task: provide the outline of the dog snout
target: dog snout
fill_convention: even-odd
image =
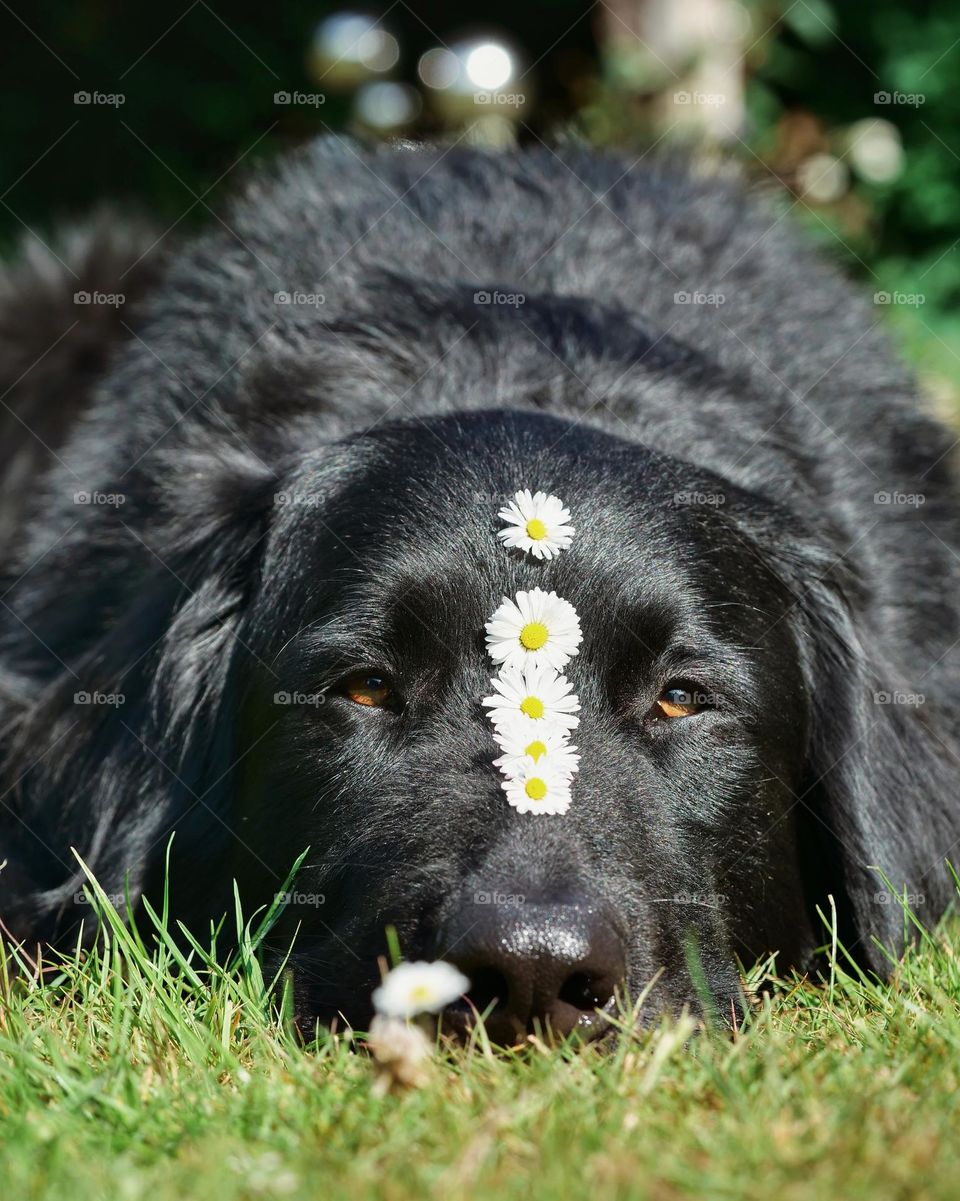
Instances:
[[[471,981],[466,1000],[451,1007],[444,1015],[444,1029],[462,1035],[473,1023],[474,1009],[484,1016],[486,1031],[493,1042],[509,1046],[535,1032],[558,1039],[575,1033],[589,1040],[599,1037],[610,1027],[602,1011],[610,1011],[625,974],[625,946],[608,911],[583,900],[539,903],[511,898],[497,904],[496,894],[478,894],[492,898],[486,903],[465,905],[447,927],[445,958],[457,965]]]

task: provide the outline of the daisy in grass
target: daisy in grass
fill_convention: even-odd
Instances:
[[[577,653],[582,637],[578,616],[574,606],[554,593],[535,588],[529,592],[519,591],[513,601],[506,597],[485,626],[487,650],[494,662],[508,668],[519,668],[528,663],[550,667],[558,671]]]
[[[570,523],[571,514],[558,497],[539,491],[532,495],[528,488],[516,493],[513,501],[499,511],[498,516],[508,523],[497,535],[507,548],[517,548],[530,553],[538,559],[550,559],[571,545],[575,529]]]
[[[454,966],[443,961],[429,962],[403,962],[387,974],[382,983],[372,994],[373,1006],[378,1013],[390,1018],[409,1018],[421,1013],[436,1013],[465,993],[469,986],[469,980]]]
[[[525,719],[509,726],[494,735],[495,740],[505,753],[493,762],[506,777],[512,778],[521,773],[531,760],[537,764],[546,764],[570,778],[578,771],[580,757],[576,747],[569,743],[567,731],[559,729],[539,731],[535,722]]]
[[[522,814],[563,815],[571,804],[571,792],[570,777],[550,766],[543,757],[538,763],[529,758],[516,776],[506,779],[502,784],[509,804]]]
[[[491,681],[495,693],[482,700],[482,705],[490,710],[488,716],[498,731],[505,732],[528,720],[539,730],[546,732],[553,730],[573,730],[579,723],[579,700],[567,679],[551,669],[530,664],[522,669],[505,667]]]

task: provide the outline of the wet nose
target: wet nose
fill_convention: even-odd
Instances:
[[[466,1000],[457,1003],[444,1014],[444,1027],[461,1034],[472,1024],[473,1008],[485,1015],[485,1027],[492,1042],[510,1046],[533,1031],[560,1039],[575,1032],[587,1039],[597,1038],[609,1027],[600,1010],[612,1011],[617,988],[623,983],[625,964],[624,943],[605,909],[584,900],[533,904],[526,900],[521,903],[467,905],[445,931],[447,947],[443,957],[457,965],[471,981]]]

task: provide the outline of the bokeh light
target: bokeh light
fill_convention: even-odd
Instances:
[[[503,124],[510,128],[530,101],[531,81],[525,74],[521,56],[502,36],[491,33],[484,36],[462,37],[454,40],[446,47],[434,47],[423,54],[417,65],[417,76],[429,90],[431,106],[446,124],[478,122],[490,123],[491,136],[495,125],[491,119],[496,116],[496,142],[503,141]]]
[[[419,116],[422,105],[419,93],[410,85],[389,81],[378,81],[366,84],[358,91],[354,101],[353,117],[370,131],[384,135],[394,133],[412,125]]]
[[[349,90],[374,74],[381,74],[392,69],[400,58],[400,48],[397,39],[371,16],[359,12],[343,11],[326,18],[316,28],[308,57],[310,70],[315,80],[335,89]]]

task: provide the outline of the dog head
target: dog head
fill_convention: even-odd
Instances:
[[[788,585],[776,579],[736,513],[756,500],[620,439],[539,414],[480,413],[388,427],[301,461],[285,482],[241,638],[246,648],[234,822],[242,840],[235,870],[262,896],[306,845],[311,848],[275,938],[299,928],[292,963],[300,968],[302,1014],[363,1020],[386,924],[395,926],[406,954],[455,961],[473,981],[472,1002],[493,1009],[493,1032],[506,1038],[540,1018],[564,1030],[587,1027],[617,989],[638,992],[663,968],[658,994],[673,1005],[708,997],[725,1009],[739,997],[736,963],[776,946],[795,963],[813,947],[796,810],[812,723]],[[562,817],[523,817],[506,805],[481,697],[491,691],[483,624],[503,596],[538,586],[568,598],[579,612],[585,641],[567,670],[583,704],[576,742],[583,757],[570,811]],[[548,563],[503,550],[495,536],[498,507],[526,482],[560,494],[575,512],[578,534],[572,550]]]

